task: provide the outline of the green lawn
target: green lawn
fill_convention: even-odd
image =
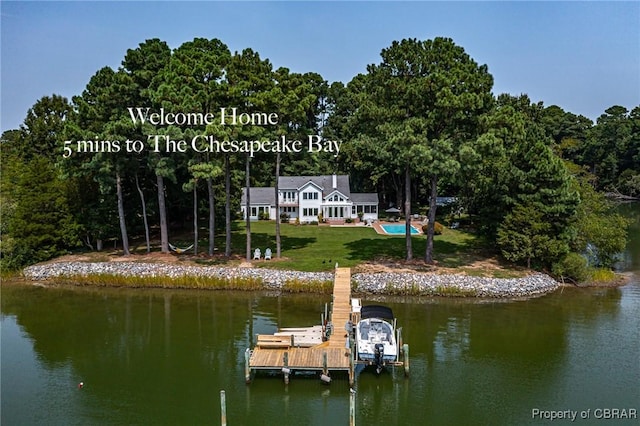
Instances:
[[[374,229],[367,227],[330,227],[326,226],[281,224],[282,260],[271,262],[266,261],[256,262],[256,266],[307,271],[330,271],[337,261],[340,266],[352,267],[364,262],[386,259],[401,260],[405,258],[405,236],[378,235]],[[439,265],[445,267],[463,267],[480,258],[482,246],[478,238],[472,234],[457,230],[445,229],[443,234],[435,237],[434,246],[435,258]],[[252,249],[259,248],[264,252],[267,247],[271,248],[275,255],[275,223],[271,221],[259,221],[251,223],[252,237]],[[234,254],[244,256],[246,245],[246,235],[244,223],[236,222],[237,227],[233,234],[232,245]],[[414,259],[424,258],[426,239],[424,235],[412,236],[413,243]],[[219,247],[224,244],[224,236],[216,236],[216,242]],[[206,241],[203,241],[201,247],[206,247]]]

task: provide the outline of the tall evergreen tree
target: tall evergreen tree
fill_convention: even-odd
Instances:
[[[262,60],[257,52],[250,49],[245,49],[240,53],[236,52],[232,57],[227,69],[227,105],[237,105],[237,113],[266,113],[273,111],[272,94],[274,83],[271,63],[267,60]],[[258,140],[269,135],[265,128],[257,125],[233,125],[230,116],[225,123],[228,128],[227,135],[231,135],[230,140]],[[245,189],[247,202],[245,206],[246,214],[246,233],[247,237],[246,252],[247,262],[252,259],[251,253],[250,193],[251,179],[250,173],[251,167],[251,157],[248,152],[245,159]]]
[[[488,110],[492,103],[491,88],[494,82],[485,65],[480,66],[450,39],[437,37],[433,40],[419,41],[415,39],[405,39],[400,42],[394,41],[391,46],[381,51],[382,61],[379,65],[369,65],[364,90],[365,100],[358,112],[359,119],[367,122],[374,131],[363,134],[363,142],[374,142],[385,154],[380,160],[404,176],[407,260],[412,260],[411,230],[410,226],[412,177],[427,175],[430,188],[430,204],[425,261],[433,264],[433,243],[438,179],[444,175],[456,172],[459,167],[457,153],[462,145],[471,143],[474,139],[479,115]],[[389,161],[387,152],[394,158]]]
[[[134,97],[128,107],[157,108],[159,104],[156,100],[156,91],[159,84],[157,76],[168,64],[171,57],[171,51],[167,43],[155,37],[139,44],[137,48],[128,50],[122,63],[123,69],[132,79]],[[165,187],[164,178],[173,176],[170,161],[162,158],[159,154],[147,149],[139,161],[145,165],[154,169],[160,226],[161,242],[161,252],[169,253],[168,228],[165,195]],[[148,142],[147,135],[159,134],[148,122],[146,125],[139,124],[134,133],[130,134],[130,138],[137,138],[144,142]]]
[[[92,77],[82,95],[73,98],[78,110],[77,125],[71,133],[88,142],[82,146],[77,146],[80,150],[77,155],[81,157],[82,167],[90,173],[99,185],[101,192],[106,193],[116,189],[117,207],[121,238],[124,255],[129,255],[129,245],[125,214],[123,188],[123,178],[131,162],[131,157],[124,152],[124,143],[132,127],[126,108],[133,96],[133,88],[128,75],[121,71],[117,72],[108,67],[104,67]]]
[[[203,115],[211,114],[216,116],[224,101],[225,81],[225,69],[230,59],[230,53],[226,45],[217,39],[196,38],[192,41],[184,43],[174,51],[168,66],[163,68],[155,81],[158,85],[156,99],[161,99],[166,112],[183,113],[199,113]],[[213,180],[220,175],[220,166],[207,151],[206,141],[200,137],[198,141],[198,153],[193,150],[184,159],[189,162],[188,169],[192,172],[193,180],[201,179],[206,181],[209,207],[209,254],[213,255],[215,232],[215,202]],[[204,122],[202,125],[186,125],[182,127],[183,139],[191,140],[195,134],[204,136],[207,132],[207,126]]]
[[[318,112],[317,103],[319,92],[323,90],[323,81],[318,74],[301,74],[291,73],[285,68],[280,68],[274,72],[275,86],[273,90],[271,103],[278,114],[278,124],[274,130],[275,139],[284,138],[302,140],[309,134],[317,134],[317,116]],[[279,193],[278,181],[280,176],[281,155],[278,151],[275,157],[275,182],[276,218],[276,257],[281,257],[281,249]]]
[[[69,198],[70,194],[66,181],[62,179],[54,164],[44,156],[38,155],[27,161],[20,161],[16,158],[8,158],[3,156],[3,163],[2,183],[0,187],[0,198],[3,204],[2,260],[1,264],[3,268],[14,269],[30,264],[51,259],[66,252],[68,248],[77,246],[79,242],[78,236],[79,228],[70,209],[71,203]]]
[[[465,185],[473,195],[469,201],[471,212],[478,213],[484,231],[491,240],[495,239],[506,258],[515,261],[537,262],[540,266],[547,266],[568,251],[575,229],[572,225],[579,200],[572,178],[561,159],[554,153],[542,127],[533,121],[531,111],[538,109],[528,107],[522,97],[508,99],[501,95],[496,109],[485,118],[486,131],[478,140],[475,156],[466,151],[463,170],[465,177]]]

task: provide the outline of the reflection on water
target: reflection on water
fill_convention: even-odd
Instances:
[[[434,362],[450,362],[462,359],[463,355],[469,351],[470,343],[470,318],[463,318],[451,317],[443,327],[437,333],[433,343]]]
[[[287,388],[280,377],[262,375],[249,386],[244,385],[244,351],[257,333],[270,333],[279,327],[317,324],[326,296],[282,296],[254,293],[68,289],[50,289],[21,286],[4,286],[2,302],[2,424],[127,424],[132,423],[197,424],[216,422],[219,415],[218,390],[227,390],[227,417],[237,424],[345,424],[349,413],[348,380],[339,378],[326,388],[315,378],[294,377]],[[411,378],[405,379],[401,371],[387,371],[379,377],[366,370],[359,374],[356,384],[358,424],[423,424],[426,418],[432,424],[534,424],[529,417],[531,408],[631,407],[640,400],[639,334],[640,324],[640,283],[621,288],[593,289],[566,288],[551,295],[526,301],[474,303],[443,299],[391,302],[411,351]],[[76,386],[81,380],[86,384],[80,391]],[[46,407],[47,411],[33,410],[33,406]]]

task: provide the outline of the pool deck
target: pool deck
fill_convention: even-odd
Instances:
[[[370,227],[374,229],[377,233],[381,235],[394,236],[405,236],[404,231],[405,221],[392,222],[388,221],[382,221],[378,220],[370,226],[362,222],[345,223],[344,221],[331,221],[325,224],[331,227]],[[396,234],[390,234],[385,231],[382,227],[382,225],[401,225],[403,228],[403,232]],[[413,219],[411,222],[412,226],[419,232],[411,234],[413,235],[423,235],[422,229],[423,221],[418,219]]]

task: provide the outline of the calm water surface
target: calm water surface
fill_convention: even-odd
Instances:
[[[219,391],[226,390],[228,425],[347,425],[349,417],[349,381],[337,377],[329,387],[312,377],[294,377],[286,388],[280,377],[258,376],[248,387],[244,382],[244,353],[256,333],[273,333],[277,327],[313,325],[319,322],[321,309],[329,297],[222,292],[96,289],[51,289],[3,284],[1,314],[1,425],[220,424]],[[377,376],[365,370],[358,375],[356,389],[357,425],[495,425],[568,424],[572,421],[532,418],[532,410],[590,410],[590,420],[577,419],[573,424],[640,424],[640,419],[620,420],[596,419],[597,409],[636,409],[640,414],[640,235],[637,205],[630,205],[625,213],[637,220],[621,268],[632,272],[631,283],[621,288],[578,289],[570,288],[533,300],[508,302],[440,299],[395,299],[390,304],[403,327],[404,340],[410,344],[411,376],[406,380],[400,371]]]

